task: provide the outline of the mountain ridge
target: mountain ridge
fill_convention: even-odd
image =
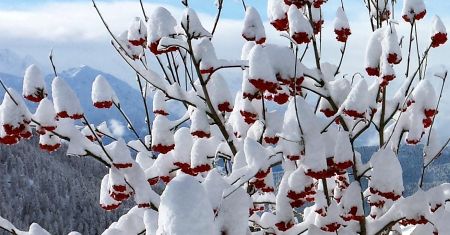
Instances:
[[[143,136],[146,134],[145,123],[145,111],[142,99],[138,90],[134,88],[124,81],[110,74],[101,71],[86,65],[72,68],[60,72],[58,75],[68,83],[76,93],[84,110],[86,115],[91,123],[99,124],[104,121],[112,122],[112,120],[118,120],[123,126],[127,125],[125,120],[118,110],[114,108],[106,110],[96,108],[92,105],[91,96],[91,90],[92,84],[96,76],[100,75],[104,76],[116,93],[118,97],[122,108],[130,119],[133,124]],[[22,90],[22,78],[11,74],[0,72],[0,77],[6,86],[14,89],[20,94]],[[49,74],[44,77],[49,95],[51,95],[51,83],[54,77],[54,74]],[[36,109],[36,104],[30,102],[26,102],[31,110]],[[0,88],[0,95],[4,96],[4,90]],[[151,99],[148,97],[148,104],[151,104]],[[150,118],[154,117],[152,113]],[[125,134],[130,135],[130,133]]]

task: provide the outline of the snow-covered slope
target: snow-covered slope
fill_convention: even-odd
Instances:
[[[23,75],[25,70],[29,65],[34,64],[40,65],[34,58],[28,55],[26,56],[21,56],[14,52],[9,49],[0,49],[0,72],[17,76],[21,76]]]
[[[38,138],[28,141],[24,141],[12,147],[0,145],[0,212],[1,216],[10,220],[20,229],[26,229],[33,221],[41,224],[53,234],[66,234],[72,230],[76,230],[85,234],[99,234],[121,215],[125,211],[121,209],[113,212],[106,212],[98,206],[99,189],[101,178],[107,173],[107,169],[101,164],[92,159],[69,157],[65,155],[65,147],[51,154],[41,151],[38,146]],[[0,230],[0,235],[6,234]],[[126,203],[122,208],[127,209]]]
[[[103,75],[115,91],[120,101],[121,106],[134,124],[139,129],[145,130],[145,111],[143,107],[143,103],[138,91],[122,80],[119,79],[110,74],[100,71],[88,66],[82,66],[66,70],[61,72],[59,75],[71,86],[78,96],[83,107],[88,115],[89,121],[97,124],[101,122],[101,121],[115,119],[125,124],[125,120],[116,109],[97,109],[93,107],[91,99],[91,89],[93,81],[97,75]],[[45,78],[49,85],[54,76],[49,75]]]

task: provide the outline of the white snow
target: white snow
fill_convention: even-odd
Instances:
[[[58,116],[62,118],[67,117],[74,119],[79,119],[83,114],[83,110],[81,106],[80,102],[77,96],[73,90],[63,79],[59,77],[55,77],[52,82],[52,95],[56,113],[57,112]]]
[[[272,66],[270,66],[270,60],[267,53],[265,48],[260,45],[255,45],[252,49],[249,54],[249,77],[250,79],[259,80],[259,79],[265,82],[272,83],[276,83],[276,78]]]
[[[402,195],[404,189],[403,185],[402,168],[398,159],[394,152],[387,148],[386,149],[382,149],[375,153],[370,160],[370,164],[372,168],[371,173],[371,178],[369,182],[369,187],[377,190],[383,193],[391,193],[395,195],[393,196],[398,196]]]
[[[115,92],[111,86],[108,82],[102,75],[98,75],[95,79],[92,85],[92,91],[91,95],[92,101],[94,105],[98,103],[107,102],[113,102],[118,105],[119,101]]]
[[[421,14],[425,14],[426,12],[426,8],[423,0],[404,0],[403,3],[402,13],[401,13],[404,20],[409,22],[413,22],[413,19],[418,20],[421,19],[417,16]]]
[[[127,36],[128,40],[132,45],[137,46],[144,46],[146,45],[147,35],[147,28],[145,24],[140,17],[135,17],[132,22],[128,30],[128,34]]]
[[[56,128],[56,113],[52,101],[47,98],[45,98],[40,101],[35,113],[33,116],[34,120],[38,122],[42,127],[46,127],[51,129]]]
[[[342,7],[339,7],[336,12],[336,18],[335,18],[333,23],[334,27],[334,30],[350,29],[350,25],[349,24],[348,19]]]
[[[175,28],[177,24],[176,20],[166,8],[162,7],[156,7],[150,15],[148,21],[147,29],[148,35],[147,40],[150,48],[150,44],[158,42],[161,38],[171,36],[176,34]]]
[[[289,26],[289,31],[290,35],[293,39],[295,41],[299,44],[304,43],[308,43],[313,35],[313,30],[311,25],[308,20],[303,14],[296,6],[292,5],[291,5],[288,12]]]
[[[47,93],[44,78],[41,71],[35,64],[31,65],[26,69],[23,81],[23,91],[22,93],[24,97],[35,102],[39,102],[40,100],[41,99],[47,96]]]
[[[265,29],[260,16],[257,10],[251,6],[247,8],[244,21],[244,26],[242,32],[242,36],[248,41],[254,41],[259,44],[264,43],[266,39]]]
[[[159,235],[169,234],[174,235],[214,235],[218,233],[215,230],[213,209],[207,195],[205,190],[199,182],[193,177],[186,175],[177,175],[168,185],[161,197],[161,203],[159,208],[158,229],[156,234]]]
[[[187,34],[188,36],[193,38],[210,37],[212,36],[202,25],[200,20],[197,14],[194,10],[190,8],[186,8],[183,15],[181,22],[181,26]]]

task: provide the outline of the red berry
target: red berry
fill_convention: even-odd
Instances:
[[[366,71],[369,76],[379,76],[379,70],[378,66],[377,68],[368,67],[367,66]]]
[[[280,19],[277,19],[271,22],[271,24],[276,30],[281,31],[285,31],[289,28],[289,24],[287,16],[287,14],[285,14],[284,18]]]
[[[101,108],[99,109],[107,108],[105,109],[112,107],[113,102],[111,101],[102,101],[100,102],[95,102],[93,105],[97,108]]]
[[[440,33],[442,32],[438,33],[432,36],[432,44],[431,44],[433,48],[435,48],[443,44],[445,44],[448,39],[447,37],[447,33]]]
[[[292,34],[292,38],[297,44],[301,44],[305,43],[305,44],[310,42],[310,38],[308,34],[305,32],[298,32],[293,35]]]
[[[347,40],[349,36],[350,34],[351,36],[351,30],[348,28],[342,28],[340,29],[335,29],[336,39],[341,42],[347,42]]]
[[[175,145],[176,144],[169,145],[157,144],[152,146],[152,150],[160,153],[165,154],[169,152],[174,149]]]

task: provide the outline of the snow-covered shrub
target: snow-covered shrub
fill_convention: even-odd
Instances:
[[[104,77],[98,75],[92,86],[92,105],[98,108],[116,108],[122,115],[134,137],[123,139],[110,133],[106,124],[89,123],[76,94],[56,72],[51,86],[53,95],[47,96],[45,84],[37,66],[32,65],[25,72],[22,96],[12,89],[7,89],[0,110],[0,143],[11,145],[36,133],[40,136],[39,146],[50,153],[63,144],[68,145],[68,154],[93,157],[110,169],[100,182],[100,206],[106,210],[114,210],[127,200],[133,200],[136,205],[102,234],[192,235],[291,234],[386,234],[391,231],[406,235],[408,230],[416,234],[448,234],[448,219],[450,215],[450,184],[444,184],[428,190],[420,188],[411,196],[404,196],[403,173],[397,154],[402,143],[425,145],[422,179],[429,164],[439,157],[448,142],[441,145],[432,133],[448,71],[435,74],[442,85],[438,96],[434,81],[425,72],[429,53],[447,42],[446,28],[438,16],[433,19],[428,47],[418,57],[412,56],[412,43],[417,40],[412,32],[427,14],[423,0],[404,0],[401,16],[411,30],[409,47],[402,47],[397,30],[398,24],[390,0],[367,1],[372,32],[367,37],[367,46],[363,68],[366,78],[356,71],[345,71],[345,74],[355,73],[351,78],[340,71],[346,50],[358,28],[351,28],[347,16],[354,14],[341,3],[333,22],[325,22],[321,12],[330,5],[324,0],[269,0],[267,11],[270,25],[265,23],[257,9],[246,5],[241,34],[246,41],[238,59],[231,61],[221,59],[216,53],[215,30],[220,21],[218,16],[211,31],[187,1],[181,1],[186,8],[178,22],[166,8],[156,7],[148,18],[143,6],[144,18],[135,17],[129,28],[117,36],[111,32],[112,43],[119,54],[136,74],[141,96],[146,114],[147,127],[135,127],[119,104],[119,98]],[[322,27],[332,26],[335,43],[341,46],[339,63],[331,64],[321,57],[321,50],[333,50],[322,44]],[[379,141],[379,150],[365,163],[355,148],[355,142],[364,133],[374,133]],[[230,88],[225,71],[230,68],[242,69],[241,90],[234,94]],[[20,231],[0,217],[0,227],[15,234],[47,234],[36,224],[31,225],[29,233]],[[289,40],[287,44],[271,45],[267,25],[281,32]],[[159,73],[147,65],[147,56],[156,58],[161,69]],[[23,98],[40,103],[32,115]],[[177,101],[184,114],[177,117],[170,105]],[[282,174],[280,182],[274,180],[274,171]],[[406,77],[400,71],[402,62],[406,69]],[[217,3],[220,17],[223,0]],[[153,101],[152,107],[146,106],[149,96]],[[165,186],[158,194],[154,188]],[[400,86],[391,85],[394,79]],[[101,13],[94,0],[94,7]]]

